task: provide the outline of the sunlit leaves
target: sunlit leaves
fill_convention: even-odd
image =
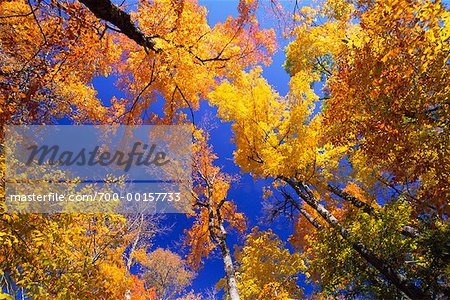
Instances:
[[[305,273],[312,281],[320,283],[326,296],[335,295],[343,295],[355,296],[367,294],[380,298],[386,297],[396,292],[394,288],[384,282],[377,272],[372,269],[354,252],[349,244],[334,230],[322,230],[316,233],[306,232],[301,228],[297,228],[307,234],[302,241],[303,252],[302,257],[306,260],[307,268]],[[403,226],[410,223],[412,206],[405,201],[389,204],[378,210],[378,217],[376,218],[352,209],[344,214],[342,221],[355,237],[392,264],[413,278],[423,270],[427,269],[431,262],[419,244],[420,239],[402,236],[401,232]],[[294,241],[303,235],[298,231],[293,237]],[[371,282],[367,286],[365,282]]]
[[[234,154],[236,163],[245,171],[257,177],[306,182],[294,191],[300,200],[295,209],[303,211],[296,226],[296,233],[290,240],[304,252],[306,244],[324,248],[309,254],[310,266],[324,258],[328,259],[313,276],[330,293],[345,293],[352,286],[361,293],[381,295],[381,291],[396,290],[392,285],[380,284],[377,271],[370,268],[370,260],[361,260],[349,265],[354,249],[362,245],[396,269],[413,279],[429,280],[423,286],[436,286],[436,282],[420,271],[420,264],[411,268],[405,261],[416,256],[423,262],[423,252],[418,253],[415,244],[407,242],[406,233],[400,233],[405,225],[434,228],[439,215],[448,214],[448,103],[448,12],[439,2],[419,1],[380,1],[368,2],[328,1],[319,9],[302,9],[296,17],[300,24],[292,32],[296,39],[288,46],[286,68],[291,75],[290,92],[284,97],[277,94],[261,76],[257,68],[233,80],[225,81],[209,95],[212,103],[218,106],[219,117],[231,122],[237,149]],[[329,183],[347,187],[345,191],[363,204],[357,205],[337,194],[330,193]],[[326,206],[326,212],[319,213],[311,199],[318,200]],[[290,197],[283,184],[273,188],[285,197]],[[361,209],[365,204],[372,208],[370,213]],[[365,288],[368,280],[376,289]],[[315,92],[321,87],[322,100]],[[326,272],[319,278],[324,269],[330,272],[330,279]],[[287,208],[281,205],[279,209],[286,212]],[[271,198],[271,191],[264,194]],[[321,226],[312,226],[315,221]],[[338,272],[348,267],[347,272]]]
[[[297,299],[303,294],[297,283],[297,278],[298,270],[303,267],[303,262],[297,253],[291,254],[282,241],[271,231],[258,231],[258,228],[253,228],[252,232],[248,235],[244,246],[238,250],[236,254],[237,262],[237,270],[238,284],[242,299],[276,299],[285,300],[293,298]]]
[[[354,165],[364,169],[367,164],[375,166],[393,174],[395,184],[419,185],[417,198],[419,202],[431,203],[439,213],[449,212],[447,202],[449,186],[448,162],[449,140],[448,125],[449,107],[447,99],[449,94],[448,17],[449,13],[439,2],[419,1],[378,1],[369,5],[368,9],[360,15],[360,26],[364,36],[364,40],[359,47],[348,47],[335,56],[336,69],[330,81],[331,99],[327,101],[324,117],[328,137],[336,144],[356,144],[360,153],[355,155]]]
[[[202,130],[195,130],[193,134],[195,138],[195,142],[193,146],[194,152],[193,176],[194,182],[192,193],[194,222],[191,228],[185,231],[186,235],[185,245],[190,249],[187,258],[190,265],[195,269],[199,268],[202,264],[202,259],[207,258],[213,250],[215,250],[220,242],[225,242],[228,230],[235,230],[241,234],[246,228],[246,216],[242,213],[238,211],[237,206],[231,199],[228,199],[228,192],[235,178],[221,171],[221,168],[214,165],[217,156],[213,153],[212,147],[208,145],[208,133]]]
[[[145,33],[155,41],[158,53],[148,53],[138,46],[131,43],[124,43],[124,50],[127,56],[119,68],[125,76],[119,80],[119,84],[131,98],[141,99],[131,113],[132,117],[138,117],[155,101],[157,95],[163,96],[166,101],[164,108],[165,117],[174,118],[180,108],[198,109],[199,103],[215,85],[217,78],[232,77],[243,68],[254,65],[261,62],[266,63],[270,61],[269,57],[275,50],[273,30],[260,29],[255,16],[256,1],[240,1],[239,8],[239,14],[237,18],[228,17],[225,22],[211,26],[207,23],[206,10],[195,1],[173,1],[166,0],[153,3],[141,1],[137,11],[133,16]],[[121,40],[127,39],[121,36]]]
[[[90,82],[95,76],[106,76],[112,74],[114,65],[120,57],[120,52],[107,31],[91,14],[78,3],[57,2],[30,4],[26,1],[3,1],[0,5],[0,13],[2,17],[1,30],[2,52],[0,56],[2,63],[2,69],[0,80],[2,95],[0,99],[3,108],[0,116],[2,122],[15,123],[24,123],[37,122],[38,124],[51,122],[54,118],[71,117],[77,122],[100,120],[107,112],[107,108],[101,104]]]
[[[308,177],[315,176],[317,171],[323,171],[322,176],[327,176],[324,170],[333,168],[332,158],[342,155],[342,149],[338,147],[334,148],[329,145],[321,145],[320,141],[321,119],[313,115],[314,106],[318,98],[312,89],[310,84],[317,79],[317,75],[303,72],[291,80],[291,92],[285,97],[280,96],[260,75],[261,69],[254,69],[247,73],[243,73],[233,82],[225,81],[209,95],[211,102],[218,106],[219,116],[225,121],[233,121],[232,127],[235,134],[234,138],[238,149],[234,154],[236,163],[241,166],[244,171],[248,171],[259,177],[269,176],[274,177],[282,176],[291,177],[295,176]]]

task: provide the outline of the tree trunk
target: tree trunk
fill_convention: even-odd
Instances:
[[[387,262],[379,258],[359,241],[353,239],[351,234],[347,229],[343,227],[333,214],[332,214],[321,204],[314,198],[314,196],[307,186],[302,182],[295,182],[288,179],[287,182],[295,191],[302,200],[312,208],[316,210],[333,228],[335,228],[342,237],[351,244],[352,248],[358,253],[371,265],[376,269],[388,280],[401,291],[406,295],[412,299],[431,299],[431,297],[422,290],[413,284],[409,283],[406,277],[395,269],[391,268]]]
[[[132,255],[136,249],[138,243],[141,237],[141,228],[145,218],[143,213],[139,215],[140,220],[140,224],[139,229],[137,233],[137,235],[131,246],[130,253],[129,251],[129,256],[126,261],[126,269],[128,274],[131,274],[131,268],[133,260]],[[131,300],[131,291],[128,287],[125,292],[124,299],[127,300]]]
[[[376,211],[372,206],[347,193],[341,189],[329,184],[328,183],[327,189],[334,194],[345,200],[350,203],[354,206],[361,209],[366,213],[376,218],[378,218]],[[408,237],[415,238],[420,237],[420,232],[415,228],[406,224],[402,229],[401,234]]]
[[[229,291],[229,295],[231,300],[240,300],[239,295],[235,274],[235,269],[233,263],[231,254],[229,248],[224,239],[220,239],[219,244],[220,250],[221,248],[222,257],[225,269],[228,289]]]
[[[286,199],[287,200],[291,203],[290,204],[296,208],[309,222],[309,223],[313,225],[316,229],[321,230],[323,229],[323,226],[312,216],[302,207],[288,194],[286,192],[284,195]]]
[[[213,191],[212,184],[208,184],[208,204],[207,204],[209,219],[209,230],[211,237],[215,243],[217,243],[221,251],[226,277],[227,284],[229,295],[231,300],[239,300],[239,291],[238,291],[235,273],[235,270],[230,250],[226,242],[227,232],[224,226],[223,221],[220,210],[223,203],[218,205],[218,206],[214,211],[213,195]]]
[[[124,299],[127,300],[131,300],[131,292],[128,288],[125,293],[125,295]]]

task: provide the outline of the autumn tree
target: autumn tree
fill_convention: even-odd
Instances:
[[[214,86],[216,78],[231,77],[240,69],[263,61],[268,62],[274,47],[272,30],[261,30],[255,18],[256,2],[242,1],[239,5],[239,16],[212,27],[206,23],[206,10],[194,1],[141,1],[134,12],[108,1],[40,1],[13,0],[0,2],[1,69],[0,74],[0,119],[3,124],[51,124],[63,118],[77,124],[129,124],[138,123],[167,124],[184,121],[185,115],[179,108],[197,109],[199,100]],[[127,220],[120,216],[45,215],[5,213],[5,206],[1,205],[1,274],[6,291],[14,295],[17,289],[30,296],[58,297],[113,298],[129,297],[133,291],[145,298],[141,281],[130,273],[130,267],[133,263],[133,255],[127,256],[125,266],[121,258],[126,248],[131,245],[131,254],[143,244],[149,232],[142,216]],[[96,76],[118,76],[118,87],[126,92],[126,98],[112,98],[109,105],[99,99],[92,82]],[[152,114],[148,110],[159,94],[166,99],[163,117]],[[2,176],[2,199],[4,199],[4,177]],[[0,134],[2,145],[4,132]]]
[[[378,272],[372,268],[360,257],[355,255],[351,244],[347,241],[334,229],[326,230],[326,224],[322,221],[319,226],[315,227],[304,218],[300,218],[295,225],[294,233],[289,240],[301,252],[307,266],[303,271],[310,282],[320,284],[320,288],[315,293],[324,297],[332,297],[345,296],[351,298],[363,297],[370,295],[376,298],[404,298],[396,287],[381,279]],[[442,279],[446,268],[444,264],[433,266],[434,258],[428,253],[419,249],[424,246],[422,238],[402,234],[402,227],[411,221],[412,206],[404,200],[398,200],[387,204],[377,210],[377,219],[365,213],[358,213],[357,208],[348,207],[344,210],[334,210],[333,213],[338,216],[342,224],[350,231],[353,236],[375,252],[380,257],[387,260],[396,268],[401,270],[408,278],[419,278],[431,285],[432,289],[439,290],[438,284]],[[320,216],[316,216],[314,211],[307,209],[306,210],[320,221]],[[445,229],[441,227],[440,231]],[[445,243],[445,239],[441,242]]]
[[[236,261],[237,280],[240,293],[242,299],[299,299],[302,295],[302,290],[297,284],[297,277],[298,271],[303,265],[303,261],[298,253],[291,254],[284,243],[279,239],[277,235],[270,230],[266,231],[259,231],[256,226],[247,237],[244,246],[239,248],[235,253]]]
[[[120,7],[108,0],[96,1],[65,1],[33,2],[19,0],[15,1],[3,1],[0,7],[1,16],[2,66],[1,79],[2,99],[2,121],[11,124],[35,121],[51,123],[56,118],[69,117],[78,122],[108,123],[153,122],[159,117],[145,112],[159,94],[166,100],[164,112],[167,117],[177,119],[176,115],[180,107],[196,109],[199,101],[215,83],[216,78],[231,76],[238,70],[263,61],[268,62],[270,54],[274,51],[273,31],[260,29],[255,17],[256,2],[242,1],[239,5],[239,16],[210,28],[206,21],[206,9],[193,1],[159,1],[152,3],[141,1],[134,12],[126,12],[124,7]],[[127,95],[126,99],[111,99],[111,106],[105,106],[96,96],[96,92],[91,83],[95,76],[117,75],[118,85]]]
[[[362,258],[363,266],[371,266],[381,278],[411,298],[421,299],[448,292],[444,273],[430,281],[421,276],[416,266],[406,266],[404,261],[410,254],[413,258],[416,249],[410,247],[405,258],[383,257],[383,250],[374,246],[353,230],[354,225],[363,227],[362,215],[375,220],[383,220],[382,203],[407,200],[413,206],[413,211],[407,220],[398,217],[396,238],[400,244],[404,235],[417,237],[421,234],[414,226],[432,228],[442,222],[437,215],[445,214],[446,206],[441,203],[446,198],[440,191],[447,191],[446,171],[434,172],[446,166],[448,132],[446,125],[446,104],[448,68],[447,60],[448,12],[440,3],[417,1],[411,3],[387,2],[363,2],[329,1],[319,10],[304,7],[295,18],[300,22],[293,32],[295,39],[288,47],[286,68],[291,73],[290,92],[285,96],[281,96],[273,90],[261,76],[258,69],[252,70],[233,81],[224,81],[210,96],[211,102],[218,106],[220,118],[233,122],[234,139],[236,143],[235,162],[256,177],[274,179],[273,189],[283,196],[276,209],[305,219],[312,225],[311,232],[334,231],[339,238],[335,240],[337,247],[340,239],[347,242],[353,254],[357,253]],[[405,121],[408,117],[397,110],[396,102],[410,105],[415,101],[433,112],[436,106],[437,115]],[[343,190],[353,183],[369,196],[362,198]],[[372,121],[382,124],[392,122],[398,128],[394,131],[376,130]],[[322,85],[324,97],[320,97],[313,88],[314,83]],[[422,197],[424,190],[440,194],[436,198]],[[437,142],[426,146],[422,145],[428,136]],[[376,82],[383,82],[383,89],[374,88]],[[411,70],[398,72],[402,65]],[[354,82],[343,87],[344,80]],[[379,239],[393,239],[392,234]],[[415,62],[404,61],[403,57],[408,57]],[[400,177],[400,170],[409,174]],[[385,18],[392,18],[393,22],[385,22]],[[396,163],[404,160],[407,165]],[[412,111],[421,111],[417,106]],[[314,110],[318,104],[321,110]]]
[[[196,269],[200,266],[202,259],[209,256],[212,251],[218,247],[221,254],[226,276],[226,284],[231,300],[239,299],[239,293],[231,250],[227,242],[227,238],[229,230],[233,229],[241,233],[246,229],[246,219],[243,213],[238,212],[236,204],[226,196],[234,179],[229,175],[221,171],[220,167],[215,166],[214,162],[217,158],[208,144],[208,133],[203,130],[195,130],[194,135],[195,142],[193,153],[194,157],[193,174],[194,183],[191,191],[194,211],[193,217],[195,218],[193,225],[189,230],[186,230],[186,244],[189,248],[188,260],[192,266]]]
[[[98,297],[103,298],[122,298],[127,288],[133,290],[136,299],[145,299],[145,291],[143,281],[128,273],[123,262],[123,253],[127,247],[132,230],[128,229],[126,218],[116,214],[82,214],[77,210],[70,213],[45,214],[31,213],[20,213],[10,209],[7,214],[4,200],[0,204],[1,227],[0,240],[0,272],[3,297],[8,299],[21,297],[32,298],[65,298],[70,299]],[[45,166],[29,166],[26,171],[32,174],[40,174],[42,180],[34,184],[27,182],[25,189],[33,188],[32,192],[36,194],[48,194],[48,182],[56,180],[62,182],[58,185],[53,185],[56,193],[62,189],[69,194],[92,192],[92,186],[80,187],[78,182],[62,181],[68,178],[66,174],[60,170],[51,170]],[[12,179],[11,173],[16,170],[9,170],[9,184],[13,185],[13,190],[27,180]],[[3,152],[1,156],[2,171],[6,169]],[[96,189],[98,191],[109,191],[106,184]],[[3,197],[5,197],[5,185],[0,188]],[[52,204],[47,203],[49,212]]]
[[[387,185],[399,195],[403,195],[416,206],[418,213],[448,215],[450,211],[448,206],[449,192],[449,146],[448,117],[450,113],[448,100],[449,90],[448,40],[450,36],[448,8],[438,1],[389,1],[370,3],[355,3],[355,14],[362,11],[358,19],[360,23],[360,30],[344,39],[344,46],[339,55],[334,55],[336,67],[332,69],[333,75],[328,82],[330,98],[324,103],[324,124],[326,138],[335,145],[343,145],[354,148],[352,163],[359,167],[356,179],[362,182],[370,180],[367,175],[371,171],[363,168],[362,163],[385,172],[372,174],[382,185]]]
[[[195,275],[193,271],[189,270],[186,261],[182,259],[179,255],[171,251],[160,248],[157,249],[149,253],[142,251],[136,254],[135,256],[140,265],[143,272],[142,276],[145,281],[147,286],[155,288],[155,291],[158,299],[175,299],[176,296],[181,294],[190,284]]]
[[[275,49],[273,31],[261,29],[256,18],[257,1],[239,1],[237,16],[211,27],[207,22],[206,10],[195,1],[172,0],[140,1],[134,10],[107,0],[47,1],[8,0],[0,2],[0,119],[3,124],[51,124],[63,118],[77,124],[166,124],[194,122],[194,112],[205,97],[217,106],[222,119],[232,122],[236,146],[235,161],[242,169],[258,178],[273,178],[273,183],[266,192],[270,214],[292,217],[296,223],[291,240],[307,263],[297,268],[320,285],[324,296],[358,293],[371,297],[406,296],[415,299],[443,297],[449,294],[448,244],[449,182],[449,11],[440,1],[416,0],[361,1],[327,0],[318,8],[306,7],[295,11],[285,67],[291,76],[289,93],[281,97],[262,77],[258,63],[268,63]],[[147,297],[143,281],[129,272],[137,254],[144,252],[152,231],[143,214],[131,219],[116,215],[46,215],[6,213],[3,201],[0,207],[0,273],[4,290],[11,295],[24,294],[37,297],[98,298]],[[222,255],[230,298],[239,299],[239,283],[227,239],[228,229],[245,230],[245,218],[226,196],[234,179],[213,165],[215,159],[204,132],[194,129],[194,186],[192,190],[195,223],[187,232],[187,244],[190,248],[189,262],[198,268],[202,259],[218,247]],[[91,80],[100,76],[114,76],[125,97],[109,99],[110,105],[98,98]],[[274,236],[252,234],[248,243],[267,238],[277,253],[285,253]],[[264,284],[268,296],[294,292],[280,290],[280,282]],[[164,98],[163,115],[152,113],[152,103]],[[0,155],[1,173],[5,172],[3,147]],[[244,267],[242,274],[251,274],[255,269]],[[4,179],[2,175],[1,196],[4,200]]]
[[[127,288],[135,288],[140,283],[134,280],[134,276],[127,276],[127,272],[123,263],[122,254],[125,250],[126,241],[122,238],[124,232],[125,220],[119,216],[107,216],[98,215],[91,217],[79,214],[57,214],[49,216],[36,214],[2,214],[2,221],[3,230],[0,240],[2,246],[0,262],[1,266],[2,287],[4,292],[13,297],[20,295],[45,298],[60,297],[71,299],[98,297],[113,298],[122,298]]]
[[[131,268],[141,262],[136,257],[145,252],[152,246],[151,242],[157,234],[162,234],[165,230],[165,228],[159,226],[161,216],[151,212],[145,212],[141,211],[134,214],[128,214],[126,220],[126,228],[128,244],[127,245],[128,255],[124,257],[125,263],[125,269],[126,271],[125,276],[132,277],[132,273]],[[131,299],[132,295],[132,290],[128,288],[125,292],[125,299]]]

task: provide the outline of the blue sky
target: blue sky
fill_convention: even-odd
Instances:
[[[218,157],[216,164],[222,167],[225,172],[232,174],[240,174],[240,181],[232,187],[229,193],[229,198],[235,201],[240,211],[245,213],[248,218],[248,230],[257,225],[262,229],[272,228],[278,234],[285,242],[292,231],[292,225],[287,222],[281,221],[274,224],[262,224],[258,221],[262,216],[262,187],[269,183],[262,180],[255,181],[249,174],[241,174],[239,168],[233,163],[233,152],[236,146],[231,142],[232,135],[230,123],[222,123],[214,117],[215,128],[211,130],[211,142]],[[182,242],[184,235],[184,230],[190,227],[192,221],[180,214],[167,214],[164,223],[173,227],[168,234],[157,237],[152,249],[160,247],[167,248],[177,252],[182,251]],[[264,68],[263,75],[274,88],[282,95],[286,94],[288,90],[289,75],[284,70],[282,66],[285,59],[283,48],[287,45],[288,41],[279,38],[279,49],[272,59],[272,64]],[[224,276],[223,265],[218,253],[205,260],[204,266],[199,272],[193,283],[192,289],[196,292],[202,292],[213,287]],[[238,1],[200,0],[199,3],[208,9],[208,22],[212,26],[219,21],[223,21],[230,15],[236,16]],[[104,101],[109,101],[113,95],[117,97],[124,96],[114,86],[115,78],[96,78],[93,83],[99,92],[98,96]],[[195,120],[202,120],[206,114],[216,116],[216,109],[209,106],[207,102],[202,101],[199,111],[195,111]],[[269,18],[266,11],[260,9],[257,14],[262,27],[273,28],[278,25],[274,18]],[[227,239],[231,249],[236,245],[243,245],[243,238],[232,232]],[[290,5],[288,1],[283,1],[283,5]],[[307,293],[311,288],[305,287]]]

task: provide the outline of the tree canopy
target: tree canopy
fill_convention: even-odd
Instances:
[[[5,129],[0,135],[0,299],[216,299],[196,287],[195,275],[219,254],[223,271],[214,275],[223,299],[298,299],[305,298],[444,299],[450,296],[450,64],[450,12],[448,4],[435,0],[327,0],[301,8],[299,2],[241,0],[235,3],[236,13],[215,24],[209,23],[207,6],[195,0],[160,0],[131,3],[106,0],[6,0],[0,2],[0,118],[3,129],[7,125],[188,125],[192,134],[192,180],[187,188],[192,200],[181,242],[169,248],[158,246],[158,238],[178,224],[157,214],[45,214],[8,212],[6,205]],[[208,118],[231,125],[233,159],[241,174],[224,166],[220,145],[214,145]],[[288,92],[282,95],[264,73],[280,45],[285,46],[283,71],[289,75]],[[263,189],[258,204],[264,208],[257,217],[249,208],[240,178],[250,175]],[[99,79],[115,81],[115,95],[106,100],[94,82]],[[62,179],[43,168],[34,171],[45,174],[43,181]]]

